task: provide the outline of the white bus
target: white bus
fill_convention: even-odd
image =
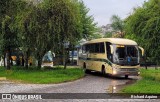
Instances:
[[[78,61],[78,65],[79,65],[84,68],[86,72],[91,71],[98,71],[103,73],[101,74],[110,74],[116,76],[125,76],[127,79],[129,75],[134,76],[136,76],[140,74],[139,70],[140,64],[140,53],[138,52],[142,52],[142,56],[144,52],[143,48],[139,47],[138,46],[136,42],[132,40],[119,38],[100,38],[102,39],[97,39],[89,41],[83,44],[79,53]],[[141,49],[141,51],[138,50]]]
[[[50,51],[49,51],[43,56],[42,60],[42,64],[41,67],[53,67],[54,63],[53,64],[53,59],[55,56],[55,54]]]

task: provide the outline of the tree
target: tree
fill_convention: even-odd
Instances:
[[[94,23],[94,19],[92,15],[88,15],[89,9],[87,8],[82,0],[79,1],[79,6],[81,17],[82,31],[82,37],[88,40],[90,40],[94,38],[95,36],[95,32],[97,31],[96,27],[96,23]]]
[[[28,68],[28,61],[31,54],[33,59],[33,55],[38,61],[38,65],[39,69],[41,67],[42,59],[42,58],[47,51],[49,50],[48,46],[50,43],[49,44],[50,38],[48,32],[48,19],[44,10],[40,8],[38,4],[34,5],[34,3],[32,2],[27,2],[26,6],[25,4],[23,10],[16,15],[16,19],[14,25],[14,26],[17,31],[20,44],[20,46],[24,54],[25,63],[25,67]]]
[[[42,8],[46,14],[46,19],[48,26],[46,30],[45,30],[47,33],[50,39],[50,42],[48,43],[46,43],[50,49],[53,49],[56,53],[57,51],[63,53],[64,61],[66,65],[67,58],[67,54],[68,55],[66,51],[65,44],[67,43],[71,43],[76,41],[79,40],[81,32],[80,24],[80,14],[78,8],[77,3],[71,0],[44,0],[40,6],[40,8]]]
[[[125,22],[126,22],[125,29],[127,35],[126,36],[127,38],[131,38],[135,40],[143,47],[144,47],[146,54],[150,59],[150,60],[154,61],[158,63],[160,63],[159,59],[160,59],[159,55],[160,51],[159,48],[160,48],[159,44],[159,40],[160,36],[159,37],[160,31],[160,17],[159,19],[160,14],[159,12],[160,8],[159,3],[160,5],[160,0],[149,0],[149,1],[144,3],[143,7],[141,7],[134,9],[134,12],[127,18]]]
[[[25,58],[26,67],[28,67],[28,59],[31,54],[38,59],[38,67],[41,67],[42,58],[45,53],[50,50],[54,51],[55,52],[60,52],[63,54],[64,58],[64,63],[66,69],[66,64],[67,60],[68,52],[65,46],[67,44],[69,44],[69,46],[75,46],[78,42],[80,40],[84,37],[92,35],[94,28],[95,24],[93,24],[93,21],[92,16],[88,16],[87,13],[88,13],[88,9],[84,6],[83,2],[78,0],[44,0],[40,2],[34,3],[36,2],[26,2],[19,0],[14,0],[8,4],[9,3],[2,2],[7,5],[11,4],[13,5],[7,6],[11,9],[8,9],[6,5],[6,11],[4,10],[8,15],[4,16],[3,19],[0,19],[3,23],[0,27],[1,30],[3,31],[1,35],[1,39],[0,43],[6,47],[8,45],[4,45],[4,41],[9,41],[13,40],[13,42],[18,42],[18,46],[15,47],[21,47],[22,50],[24,54]],[[14,32],[14,37],[10,37],[10,35],[8,35],[8,39],[3,38],[8,34],[12,34],[12,36]],[[15,44],[11,42],[10,42],[10,44]]]
[[[34,36],[29,36],[29,34],[27,35],[28,32],[27,27],[28,22],[27,22],[29,19],[29,14],[31,13],[32,7],[33,9],[32,3],[29,3],[28,1],[28,3],[22,0],[14,0],[15,8],[13,9],[15,9],[13,13],[15,15],[11,18],[14,18],[11,23],[10,26],[11,31],[15,33],[16,39],[15,43],[16,41],[18,45],[16,47],[19,49],[20,46],[23,52],[24,57],[25,55],[25,65],[27,69],[28,67],[28,58],[31,51],[29,50],[34,47],[31,46],[31,43],[32,45],[34,40],[31,38]],[[10,39],[12,39],[14,38],[10,36]],[[29,38],[30,40],[30,41],[28,40]],[[22,59],[23,61],[23,56]]]
[[[20,7],[16,4],[20,1],[18,0],[2,0],[1,2],[0,0],[1,7],[0,14],[1,12],[0,16],[1,14],[0,19],[0,31],[1,29],[0,36],[0,42],[1,54],[4,54],[3,58],[4,56],[4,59],[6,55],[7,59],[7,69],[10,69],[11,52],[11,48],[12,49],[16,48],[18,43],[17,42],[17,36],[15,31],[13,30],[12,29],[12,24],[14,21],[15,14],[18,12],[18,9],[16,8]]]
[[[124,37],[124,23],[122,19],[121,21],[121,18],[119,16],[115,15],[114,14],[111,18],[111,22],[112,22],[111,26],[115,32],[119,32],[117,36],[116,34],[116,37]]]
[[[87,15],[88,11],[84,5],[82,1],[74,0],[75,1],[71,0],[44,0],[44,1],[41,6],[45,10],[48,21],[49,27],[49,29],[48,29],[51,39],[50,45],[52,45],[52,49],[56,52],[60,52],[63,54],[64,60],[64,68],[66,68],[66,64],[68,55],[69,55],[67,50],[66,49],[65,45],[69,43],[68,47],[71,46],[75,46],[78,42],[80,40],[84,37],[89,36],[93,33],[92,32],[94,29],[93,19],[89,16]],[[70,50],[70,48],[67,49]]]
[[[106,35],[105,33],[104,38],[108,38],[112,37],[112,32],[106,32]]]

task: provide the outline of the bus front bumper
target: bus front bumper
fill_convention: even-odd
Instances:
[[[122,76],[126,75],[131,76],[138,76],[140,73],[138,69],[136,68],[121,68],[117,70],[113,70],[113,71],[112,75],[117,76]]]

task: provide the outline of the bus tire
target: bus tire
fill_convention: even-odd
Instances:
[[[105,75],[106,74],[105,69],[104,65],[103,67],[102,65],[102,71],[101,69],[102,75]]]
[[[128,75],[125,75],[125,79],[128,79]]]
[[[89,73],[91,71],[87,69],[86,68],[86,64],[84,62],[83,67],[85,73]]]
[[[83,68],[85,71],[86,67],[86,64],[84,62],[83,64]]]
[[[87,69],[86,68],[85,73],[90,73],[91,71]]]

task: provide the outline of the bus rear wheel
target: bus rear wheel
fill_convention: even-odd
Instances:
[[[102,67],[102,75],[105,75],[106,74],[105,69],[106,68]]]
[[[128,75],[125,75],[125,79],[128,79]]]
[[[87,69],[86,68],[86,64],[84,62],[83,68],[85,73],[89,73],[91,71]]]

